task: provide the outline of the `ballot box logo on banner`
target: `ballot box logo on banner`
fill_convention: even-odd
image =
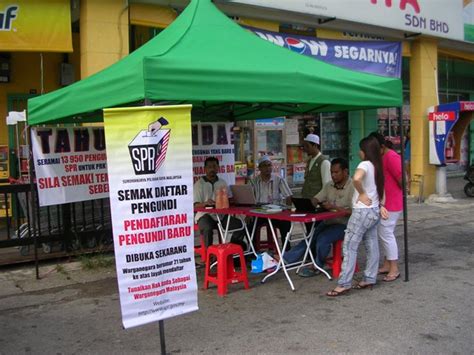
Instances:
[[[157,173],[159,169],[165,160],[171,131],[170,129],[162,129],[169,123],[166,118],[162,117],[149,124],[147,130],[141,130],[129,144],[128,147],[134,170],[135,175],[144,175]]]

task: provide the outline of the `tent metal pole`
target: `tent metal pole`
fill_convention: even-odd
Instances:
[[[166,355],[166,348],[165,337],[164,324],[164,320],[159,320],[159,325],[160,343],[161,353],[162,355]],[[144,106],[148,106],[152,105],[152,101],[150,99],[146,98],[144,100]]]
[[[32,131],[31,126],[27,125],[26,128],[29,159],[29,165],[28,163],[29,173],[30,194],[31,200],[31,209],[32,213],[31,218],[28,222],[29,224],[29,237],[34,237],[34,255],[35,265],[36,279],[39,280],[40,279],[39,270],[38,249],[39,227],[37,230],[37,219],[36,221],[37,213],[37,196],[35,196],[34,169],[34,161],[32,149],[31,132]]]
[[[401,157],[402,179],[403,205],[403,216],[404,238],[404,249],[405,271],[405,282],[409,281],[408,253],[408,230],[407,201],[407,183],[406,179],[405,158],[404,136],[403,123],[403,119],[402,115],[403,111],[402,107],[397,107],[398,120],[399,124],[399,132]]]
[[[166,350],[165,337],[164,326],[164,322],[163,320],[159,320],[160,341],[161,350],[161,354],[164,355],[166,355]]]

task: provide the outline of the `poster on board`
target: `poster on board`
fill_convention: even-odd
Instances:
[[[227,122],[204,122],[202,123],[196,123],[192,125],[193,155],[193,161],[194,181],[197,181],[201,176],[205,175],[204,164],[207,157],[216,157],[219,162],[219,177],[226,181],[229,186],[235,184],[235,152],[233,138],[232,128],[234,124]]]
[[[190,105],[176,106],[158,106],[104,109],[105,134],[108,152],[107,160],[110,185],[110,199],[113,229],[116,265],[123,324],[125,328],[146,324],[197,310],[197,287],[194,257],[193,220],[193,183]]]
[[[49,127],[31,128],[31,137],[35,170],[37,182],[40,206],[46,206],[104,198],[108,197],[108,190],[107,161],[104,131],[103,127],[83,127],[57,128]]]

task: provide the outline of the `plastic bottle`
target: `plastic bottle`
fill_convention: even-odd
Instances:
[[[215,195],[216,209],[220,209],[224,208],[223,205],[223,192],[222,188],[218,188],[215,192]]]
[[[229,208],[229,200],[228,195],[227,188],[223,187],[222,190],[222,203],[223,207],[221,208]]]

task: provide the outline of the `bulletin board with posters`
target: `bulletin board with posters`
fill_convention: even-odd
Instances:
[[[377,109],[378,130],[386,139],[392,146],[390,147],[400,153],[401,148],[400,137],[400,131],[398,116],[396,108],[392,108],[388,109]],[[402,113],[403,123],[403,136],[407,137],[407,133],[410,128],[410,105],[405,104],[407,105],[403,105]]]
[[[284,179],[286,176],[286,146],[285,117],[277,117],[275,118],[265,118],[254,120],[254,147],[255,165],[257,165],[258,160],[263,156],[267,156],[272,160],[273,168],[273,173],[279,175]],[[254,174],[258,174],[258,169],[256,169]]]
[[[222,122],[199,122],[192,125],[192,137],[194,182],[198,180],[200,176],[205,175],[204,166],[205,160],[209,157],[216,157],[219,162],[219,177],[225,180],[229,186],[235,184],[235,152],[232,128],[234,123]]]
[[[287,181],[290,186],[293,187],[301,186],[304,182],[304,175],[306,164],[307,156],[303,148],[303,142],[304,138],[307,134],[312,133],[319,135],[321,134],[320,121],[319,115],[295,115],[287,118],[285,123],[286,127],[290,127],[291,131],[287,133],[287,144],[286,148],[287,152]],[[288,135],[290,135],[290,139],[288,139]]]

